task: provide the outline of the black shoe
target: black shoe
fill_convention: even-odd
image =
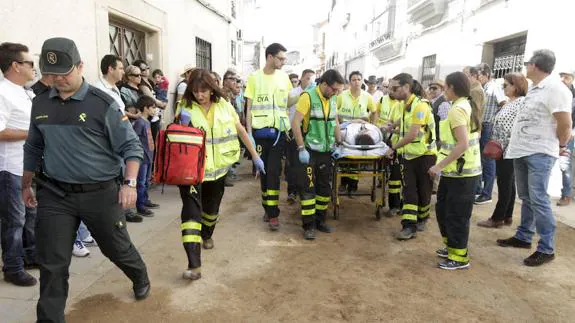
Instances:
[[[316,226],[317,231],[319,231],[325,233],[329,233],[333,232],[333,229],[324,222],[319,222],[321,223],[317,223]]]
[[[141,208],[143,209],[138,209],[137,212],[139,215],[147,217],[152,217],[154,216],[154,212],[146,208]]]
[[[305,230],[303,235],[305,240],[315,240],[316,236],[315,231],[315,229],[311,228]]]
[[[531,243],[525,242],[513,237],[510,238],[506,239],[499,239],[497,240],[497,244],[502,247],[511,247],[529,249],[531,248]]]
[[[135,213],[131,212],[125,215],[127,223],[128,222],[139,223],[143,221],[143,217]]]
[[[470,267],[470,263],[468,262],[460,262],[452,260],[446,259],[446,260],[438,264],[440,269],[449,270],[453,270],[466,269]]]
[[[395,236],[397,240],[409,240],[417,237],[417,230],[407,227],[406,227],[401,230],[401,231],[396,233]]]
[[[4,280],[17,286],[21,286],[25,287],[29,286],[33,286],[37,284],[37,279],[25,271],[18,271],[20,272],[10,273],[5,272],[4,275]]]
[[[493,202],[492,201],[492,199],[488,197],[482,195],[475,199],[474,205],[481,205],[489,203]]]
[[[152,202],[151,201],[147,201],[144,205],[145,207],[151,209],[155,209],[159,207],[160,207],[160,205]]]
[[[30,263],[25,263],[24,268],[25,269],[29,270],[32,269],[40,269],[40,265],[36,263],[32,263],[34,262]]]
[[[416,226],[418,232],[422,232],[425,231],[426,227],[426,222],[428,221],[421,221],[417,223]]]
[[[524,259],[524,265],[532,267],[539,266],[551,261],[555,258],[555,254],[547,254],[537,251],[528,257],[528,258]]]
[[[134,294],[136,300],[142,300],[148,297],[150,292],[151,287],[150,283],[146,283],[146,284],[139,287],[134,286],[133,288]]]

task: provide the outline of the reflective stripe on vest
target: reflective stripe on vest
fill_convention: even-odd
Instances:
[[[329,107],[329,111],[327,117],[324,114],[323,103],[315,87],[309,90],[305,91],[310,97],[310,117],[307,131],[305,135],[305,143],[307,147],[314,151],[321,152],[329,152],[333,150],[335,146],[336,109],[336,97],[334,96],[328,101]]]
[[[364,119],[369,117],[368,106],[369,99],[370,94],[362,90],[359,96],[356,101],[355,106],[353,103],[353,97],[350,90],[346,90],[341,93],[342,99],[341,106],[338,110],[338,115],[342,121],[349,121],[355,119]]]
[[[442,176],[459,178],[464,177],[471,177],[480,175],[482,173],[481,164],[481,160],[479,140],[480,135],[478,131],[471,133],[471,107],[466,97],[464,97],[453,102],[451,109],[462,109],[470,119],[467,127],[469,144],[467,149],[462,156],[464,160],[463,168],[458,171],[457,160],[453,161],[443,169]],[[449,119],[441,120],[439,125],[440,135],[442,139],[440,151],[438,155],[438,162],[444,159],[451,154],[452,149],[456,146],[456,141],[450,124]]]
[[[238,161],[240,156],[240,149],[235,122],[235,111],[228,101],[221,99],[217,103],[213,103],[210,109],[215,109],[213,112],[213,127],[210,127],[202,108],[196,102],[190,106],[182,107],[189,112],[193,126],[202,129],[206,132],[206,160],[204,172],[204,181],[214,181],[220,178],[226,174],[232,164]]]
[[[421,102],[425,102],[428,109],[425,124],[421,126],[415,139],[410,143],[403,147],[403,157],[410,160],[429,153],[436,154],[437,152],[435,138],[435,122],[429,102],[426,100],[422,100],[418,97],[416,95],[410,105],[411,108],[407,112],[407,106],[404,110],[401,120],[400,133],[400,137],[404,137],[410,130],[412,125],[412,113],[416,106]]]
[[[289,90],[287,87],[283,88],[283,84],[279,85],[269,81],[264,78],[263,70],[255,71],[255,94],[252,100],[251,113],[253,129],[259,129],[271,127],[284,131],[289,131],[291,127],[288,116],[287,102],[288,100]],[[282,74],[274,77],[288,77],[285,72],[279,70],[274,72]],[[286,80],[285,84],[288,84]]]

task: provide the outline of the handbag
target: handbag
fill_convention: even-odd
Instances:
[[[503,155],[503,150],[501,145],[498,141],[494,140],[489,140],[485,146],[483,152],[483,156],[494,160],[498,160],[502,159]]]

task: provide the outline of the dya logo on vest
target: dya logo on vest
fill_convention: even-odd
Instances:
[[[261,95],[256,97],[256,102],[259,103],[266,103],[270,101],[268,96],[266,95]]]

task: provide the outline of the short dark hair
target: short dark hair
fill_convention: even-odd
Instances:
[[[550,74],[554,70],[556,59],[554,52],[550,50],[546,49],[542,49],[534,51],[533,55],[529,61],[531,63],[537,67],[540,70],[545,73]]]
[[[489,78],[490,78],[492,73],[491,68],[487,63],[482,63],[477,66],[477,68],[478,72],[483,75]]]
[[[287,49],[282,45],[278,43],[273,43],[266,47],[265,52],[265,54],[266,60],[269,55],[276,56],[279,52],[284,51],[282,52],[287,52]]]
[[[139,68],[141,68],[139,67],[143,64],[149,67],[148,63],[145,60],[139,59],[134,61],[130,64],[135,66]]]
[[[304,69],[302,73],[302,77],[301,75],[302,79],[306,74],[310,73],[315,74],[315,72],[313,70],[309,69]]]
[[[237,73],[234,70],[230,69],[229,69],[224,73],[223,78],[224,80],[230,77],[231,76],[236,76]]]
[[[135,104],[135,108],[139,110],[141,112],[143,112],[145,108],[153,106],[157,105],[156,104],[155,99],[151,97],[146,95],[142,95],[137,101]]]
[[[374,145],[375,143],[374,139],[367,133],[359,133],[355,138],[355,145],[360,145],[364,146],[369,145]]]
[[[8,71],[10,67],[13,62],[18,62],[22,60],[21,52],[27,52],[29,51],[28,47],[22,44],[16,43],[5,42],[0,45],[0,69],[4,74]]]
[[[164,76],[164,75],[161,69],[155,69],[152,73],[152,77],[155,77],[157,75]]]
[[[111,67],[114,69],[117,67],[117,63],[122,61],[122,59],[116,55],[108,54],[103,57],[101,61],[100,68],[103,75],[106,75],[108,72],[108,68]]]
[[[352,77],[356,75],[361,76],[359,77],[363,79],[362,73],[359,71],[352,71],[349,76],[349,81],[351,81]]]
[[[521,97],[526,95],[528,90],[528,82],[524,75],[520,73],[509,73],[504,75],[504,80],[505,80],[515,88],[515,93],[513,94],[517,97]]]
[[[343,77],[337,70],[333,69],[330,69],[325,72],[322,75],[316,83],[316,84],[320,84],[324,82],[329,86],[331,86],[336,83],[341,84],[345,84],[345,81]]]
[[[466,66],[465,69],[466,67],[469,71],[470,75],[477,77],[479,76],[479,70],[474,66]]]
[[[289,78],[290,80],[294,78],[300,79],[299,78],[298,74],[292,73],[290,75],[289,73]]]

